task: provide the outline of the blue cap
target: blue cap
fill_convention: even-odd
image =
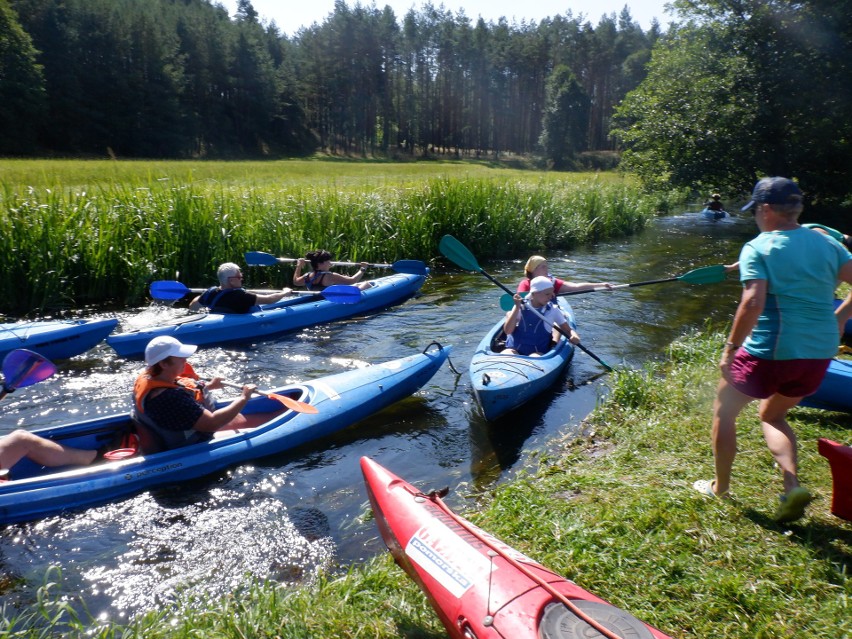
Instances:
[[[757,203],[778,204],[792,204],[802,202],[803,195],[797,184],[788,178],[780,177],[767,177],[758,181],[755,186],[750,201],[740,210],[745,211],[749,209]]]

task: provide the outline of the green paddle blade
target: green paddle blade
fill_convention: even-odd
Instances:
[[[725,280],[727,274],[724,265],[720,264],[695,269],[677,277],[677,280],[692,284],[709,284],[721,282]]]
[[[439,250],[445,257],[449,259],[461,268],[467,270],[482,272],[482,270],[473,254],[459,241],[451,235],[444,235],[439,242]]]
[[[506,293],[501,296],[500,301],[500,305],[501,309],[508,312],[515,306],[514,299],[513,295]],[[522,292],[520,296],[525,297],[529,294],[526,292]]]

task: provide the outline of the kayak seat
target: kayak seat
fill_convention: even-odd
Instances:
[[[166,448],[165,443],[160,435],[142,423],[137,419],[132,419],[133,428],[136,434],[139,438],[139,450],[144,455],[148,455],[164,451]]]

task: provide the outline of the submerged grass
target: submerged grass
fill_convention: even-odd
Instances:
[[[692,481],[713,476],[709,439],[710,410],[717,377],[716,366],[727,333],[710,329],[683,337],[670,346],[667,359],[641,369],[615,372],[610,379],[611,392],[584,424],[584,434],[558,440],[537,455],[535,467],[478,498],[482,509],[466,515],[480,526],[578,584],[675,637],[711,637],[722,639],[801,637],[839,639],[852,637],[852,526],[830,514],[831,477],[827,463],[816,451],[817,436],[848,442],[852,416],[809,409],[793,409],[790,420],[799,437],[801,479],[818,497],[802,521],[782,526],[771,520],[782,481],[762,438],[754,405],[744,412],[739,421],[739,454],[734,466],[733,497],[730,501],[708,499],[692,490]],[[0,634],[29,638],[46,637],[45,626],[72,637],[118,638],[263,637],[311,638],[348,637],[437,639],[446,635],[423,596],[386,554],[338,576],[324,574],[312,585],[289,591],[271,584],[253,584],[221,601],[193,602],[174,611],[150,613],[127,626],[93,626],[62,612],[64,602],[43,597],[30,617],[0,623]]]
[[[388,262],[401,258],[439,261],[438,241],[446,232],[477,248],[479,258],[518,256],[630,234],[643,228],[661,205],[661,198],[642,194],[632,180],[616,175],[582,176],[437,163],[420,164],[288,162],[289,179],[283,184],[281,163],[96,163],[103,172],[95,176],[86,162],[30,161],[30,180],[26,180],[21,161],[0,161],[0,258],[6,266],[6,277],[0,281],[0,312],[19,314],[51,312],[93,304],[136,304],[144,298],[150,280],[179,279],[189,286],[212,286],[217,265],[226,261],[241,262],[244,251],[259,250],[296,258],[315,248],[328,248],[338,260]],[[249,269],[247,286],[289,284],[291,269]],[[219,179],[192,177],[219,171]],[[301,179],[295,168],[305,169]]]

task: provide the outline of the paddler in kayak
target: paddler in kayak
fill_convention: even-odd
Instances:
[[[359,270],[353,275],[347,276],[331,271],[333,256],[329,251],[322,249],[308,252],[304,258],[299,258],[296,264],[293,281],[294,286],[303,286],[310,290],[316,290],[320,291],[324,288],[334,285],[354,285],[363,290],[370,288],[370,283],[361,281],[369,265],[367,262],[360,262]],[[302,273],[307,262],[311,264],[311,271],[307,273]]]
[[[549,351],[561,336],[556,327],[561,328],[570,338],[571,344],[580,344],[580,336],[570,325],[562,310],[552,301],[554,292],[553,282],[546,276],[534,277],[530,285],[530,295],[524,299],[519,292],[514,295],[515,306],[506,314],[503,330],[507,336],[506,347],[501,354],[514,354],[539,356]]]
[[[517,292],[522,293],[530,291],[530,284],[533,279],[540,276],[546,277],[551,280],[555,295],[563,295],[574,292],[578,292],[600,288],[604,288],[608,289],[612,287],[611,283],[603,282],[569,282],[553,277],[549,272],[547,260],[545,257],[538,255],[533,255],[527,261],[524,268],[525,275],[516,288]]]
[[[226,406],[216,409],[208,391],[224,388],[221,378],[215,377],[208,383],[202,382],[186,359],[197,351],[197,346],[185,344],[170,336],[157,336],[149,342],[145,350],[145,371],[139,375],[134,385],[132,414],[140,438],[143,451],[149,453],[164,449],[170,449],[210,440],[216,431],[255,426],[240,413],[257,387],[251,384],[242,386],[241,395]]]
[[[285,288],[280,292],[264,294],[257,294],[246,291],[243,287],[243,275],[239,266],[234,263],[223,263],[218,267],[217,276],[221,286],[211,288],[193,299],[189,306],[190,310],[197,311],[204,307],[208,307],[211,313],[233,313],[242,314],[260,310],[259,305],[277,302],[292,292],[291,288]]]

